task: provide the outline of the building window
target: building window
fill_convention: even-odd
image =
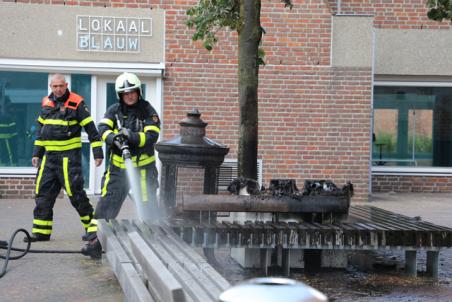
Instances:
[[[91,75],[81,74],[72,74],[71,77],[71,88],[70,90],[82,96],[87,107],[90,108],[91,104]]]
[[[0,71],[0,168],[31,167],[31,160],[35,137],[36,125],[36,121],[40,112],[42,98],[48,94],[48,73],[21,72],[11,71]],[[90,107],[91,99],[91,75],[84,75],[72,74],[70,78],[72,90],[78,94],[82,95],[87,106]],[[86,187],[89,183],[89,170],[90,146],[86,134],[84,134],[84,141],[82,149],[82,156],[83,174]]]
[[[452,167],[452,87],[421,87],[399,86],[376,86],[374,90],[374,124],[372,161],[373,165],[384,166],[407,166],[430,167]]]
[[[31,160],[35,134],[36,120],[40,111],[42,97],[47,95],[48,83],[48,73],[42,73],[19,72],[5,71],[0,71],[0,167],[31,167]]]

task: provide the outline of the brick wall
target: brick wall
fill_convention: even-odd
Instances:
[[[267,187],[271,178],[294,178],[301,187],[305,179],[331,179],[339,185],[351,180],[356,186],[355,200],[367,199],[368,177],[371,89],[371,69],[336,69],[330,67],[331,25],[331,8],[320,1],[304,1],[296,4],[293,10],[286,9],[277,1],[263,1],[262,12],[262,24],[268,33],[262,38],[266,54],[266,65],[260,69],[259,96],[259,156],[263,161],[263,182]],[[187,29],[183,22],[186,18],[185,13],[172,6],[167,13],[167,65],[164,96],[165,100],[164,119],[166,123],[166,139],[178,134],[178,121],[182,120],[187,112],[196,106],[202,114],[202,119],[208,123],[207,136],[231,147],[228,157],[236,158],[238,135],[237,50],[235,33],[221,33],[218,45],[209,53],[190,40],[191,31]]]
[[[422,192],[435,193],[452,192],[452,178],[444,176],[418,176],[396,175],[374,175],[372,178],[372,187],[374,192]]]
[[[285,9],[279,0],[262,0],[262,24],[268,33],[263,38],[267,65],[260,69],[259,96],[259,156],[263,161],[263,179],[265,185],[273,178],[296,178],[299,188],[305,179],[330,179],[340,186],[349,180],[355,185],[356,193],[354,201],[367,200],[369,180],[371,107],[371,70],[364,68],[332,68],[330,60],[331,44],[331,15],[338,10],[336,1],[319,1],[315,0],[295,1],[293,10]],[[218,33],[219,41],[213,51],[209,52],[202,48],[201,43],[191,41],[192,30],[186,27],[186,10],[195,4],[196,0],[65,1],[32,0],[19,2],[92,6],[159,8],[166,10],[166,69],[164,83],[164,140],[179,134],[179,122],[194,108],[198,108],[202,114],[202,119],[208,123],[207,136],[230,147],[229,157],[236,158],[238,137],[237,46],[237,34],[226,31]],[[341,12],[353,14],[375,14],[375,27],[412,29],[427,28],[450,28],[446,23],[441,25],[426,18],[425,0],[368,1],[354,0],[342,1]]]
[[[35,177],[15,177],[13,178],[0,178],[0,199],[23,198],[34,198],[35,182]]]

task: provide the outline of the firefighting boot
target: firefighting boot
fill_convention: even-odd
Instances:
[[[86,233],[81,237],[82,241],[89,241],[89,236],[88,232],[84,232]]]
[[[49,241],[50,239],[50,235],[45,235],[37,233],[32,233],[30,236],[30,242],[45,241]],[[24,242],[28,242],[28,237],[24,237],[23,240]]]
[[[86,256],[90,256],[93,259],[100,259],[102,256],[102,247],[98,239],[96,238],[91,240],[81,249],[81,253]]]

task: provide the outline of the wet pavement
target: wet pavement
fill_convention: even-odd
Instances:
[[[9,262],[6,275],[0,279],[0,302],[31,302],[36,301],[57,302],[65,301],[82,302],[98,302],[105,301],[118,302],[124,300],[120,286],[105,257],[101,260],[92,260],[78,253],[54,254],[29,253],[23,258]],[[84,231],[77,213],[72,207],[68,199],[64,198],[57,200],[54,210],[54,221],[52,237],[50,241],[32,243],[31,248],[37,250],[57,250],[78,252],[84,243],[80,238]],[[33,216],[34,200],[29,199],[13,200],[0,199],[0,240],[8,240],[14,231],[19,228],[23,228],[30,232]],[[127,200],[118,218],[132,219],[135,215],[133,203]],[[26,244],[22,242],[23,233],[19,233],[13,245],[18,248],[25,248]],[[4,260],[0,258],[0,268],[3,267]],[[0,248],[0,254],[4,255],[6,251]]]
[[[407,302],[430,301],[452,302],[452,249],[447,249],[440,252],[439,263],[439,277],[437,281],[422,275],[425,268],[425,252],[418,253],[418,278],[404,277],[404,254],[400,252],[367,252],[366,265],[349,266],[345,269],[326,269],[314,275],[306,276],[302,270],[293,270],[291,277],[302,281],[318,289],[328,295],[331,301],[400,301]],[[124,301],[121,289],[105,257],[99,261],[93,261],[79,254],[33,254],[26,255],[23,259],[9,262],[7,274],[0,280],[0,301],[10,302],[35,301],[100,301]],[[433,194],[387,194],[373,194],[371,205],[410,216],[419,216],[424,220],[452,228],[452,194],[439,193]],[[81,237],[83,230],[77,215],[67,198],[57,200],[54,213],[54,231],[51,241],[31,244],[33,249],[78,251],[82,245]],[[30,231],[34,200],[10,200],[0,199],[0,240],[7,240],[14,230],[22,227]],[[216,252],[217,258],[221,266],[217,269],[232,283],[260,275],[260,271],[244,270],[229,257],[229,251],[225,249]],[[133,202],[126,201],[118,218],[134,219],[135,214]],[[21,233],[14,246],[23,246]],[[279,274],[277,270],[269,270],[275,275]],[[0,259],[0,268],[4,261]],[[5,250],[0,250],[2,256]]]

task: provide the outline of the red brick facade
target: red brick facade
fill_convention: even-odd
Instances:
[[[267,65],[260,69],[259,96],[259,156],[263,161],[263,183],[267,185],[272,178],[295,178],[300,187],[305,179],[331,179],[340,186],[349,180],[356,184],[356,200],[367,199],[368,178],[371,88],[371,69],[332,68],[330,63],[332,17],[330,7],[318,1],[297,2],[292,10],[285,9],[279,1],[263,1],[262,23],[268,33],[263,37]],[[236,158],[238,137],[237,66],[236,34],[226,32],[220,36],[220,41],[210,54],[190,39],[190,32],[182,21],[186,19],[185,11],[167,6],[167,58],[164,100],[167,138],[178,134],[178,123],[194,106],[201,111],[203,120],[209,123],[207,136],[231,147],[228,157]]]
[[[267,33],[263,38],[263,45],[266,52],[266,65],[260,69],[259,96],[259,156],[263,161],[263,183],[268,184],[271,178],[294,178],[300,188],[305,179],[330,179],[340,186],[350,180],[355,186],[355,201],[363,201],[368,199],[370,151],[372,74],[371,68],[332,68],[331,60],[332,15],[339,11],[344,14],[375,14],[375,27],[408,29],[439,28],[449,29],[449,25],[427,20],[425,0],[367,0],[342,0],[340,10],[335,1],[320,1],[316,0],[296,1],[292,10],[286,9],[280,1],[268,0],[262,2],[262,23]],[[198,108],[204,121],[209,123],[207,136],[231,148],[228,157],[236,158],[238,137],[237,38],[235,33],[224,31],[219,34],[219,42],[211,52],[205,51],[200,43],[191,41],[192,31],[185,26],[186,10],[198,1],[191,0],[70,1],[42,1],[34,0],[17,2],[32,3],[164,9],[166,13],[166,59],[163,102],[164,106],[165,140],[179,134],[179,123],[192,108]],[[2,198],[10,197],[14,190],[24,190],[29,178],[0,179],[0,194]],[[386,187],[381,182],[379,177],[374,181],[375,189]]]
[[[417,176],[395,175],[374,175],[372,178],[372,186],[374,192],[426,192],[437,193],[452,192],[452,178],[448,177],[434,176]]]
[[[28,177],[6,178],[0,177],[0,199],[19,198],[34,198],[35,183],[35,179]]]

